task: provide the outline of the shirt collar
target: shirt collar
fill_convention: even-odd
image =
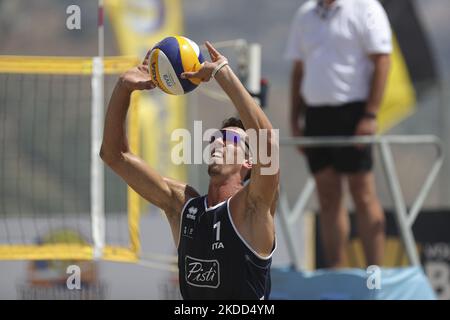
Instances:
[[[317,0],[316,12],[322,19],[326,19],[332,16],[341,8],[342,4],[342,0],[336,0],[332,3],[330,7],[325,7],[324,2],[324,0]]]
[[[336,0],[331,4],[330,8],[338,7],[342,5],[343,0]],[[317,0],[317,1],[319,5],[323,5],[324,1],[325,0]]]

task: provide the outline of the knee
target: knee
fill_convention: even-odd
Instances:
[[[328,195],[321,194],[323,195],[319,195],[321,214],[331,218],[332,217],[336,217],[340,214],[342,210],[341,209],[342,206],[341,199],[338,195],[335,194],[326,196]]]
[[[384,213],[382,208],[376,196],[372,195],[364,195],[358,198],[354,198],[356,213],[358,219],[362,219],[371,226],[371,229],[375,231],[376,230],[378,231],[385,230],[386,221]]]
[[[361,192],[356,192],[353,196],[354,203],[357,209],[364,209],[368,207],[377,200],[376,199],[372,194]]]
[[[359,187],[354,187],[350,189],[354,203],[357,209],[364,209],[369,207],[370,206],[379,205],[378,197],[377,196],[375,191],[370,189],[371,188]]]
[[[383,213],[377,211],[375,215],[374,213],[370,219],[370,220],[372,227],[372,229],[376,232],[384,232],[385,230],[386,224],[385,217]]]
[[[364,229],[359,229],[359,232],[366,232],[367,234],[366,236],[372,237],[376,237],[376,236],[381,234],[385,234],[386,230],[386,225],[384,217],[384,215],[377,215],[369,217],[366,221],[367,221],[365,227],[362,228]],[[359,225],[359,228],[361,228],[361,225]]]
[[[341,206],[342,198],[342,184],[341,177],[335,173],[330,171],[326,171],[319,175],[315,176],[317,194],[321,209],[323,213],[331,215],[335,212],[338,212]]]

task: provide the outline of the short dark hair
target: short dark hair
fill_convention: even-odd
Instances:
[[[224,120],[223,120],[221,129],[223,129],[227,127],[237,127],[243,129],[244,131],[246,130],[242,122],[239,118],[235,117],[231,117]]]
[[[229,127],[237,127],[243,129],[244,131],[246,130],[242,122],[239,118],[235,117],[230,117],[224,120],[223,120],[221,128],[222,129]],[[245,177],[244,176],[243,182],[245,182],[250,179],[251,175],[251,171],[250,169]]]

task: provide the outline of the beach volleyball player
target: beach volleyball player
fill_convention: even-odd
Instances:
[[[257,135],[258,143],[270,150],[271,162],[278,153],[277,140],[269,120],[232,71],[225,57],[207,42],[206,46],[212,61],[205,61],[197,71],[183,73],[181,78],[208,81],[213,77],[231,100],[241,119],[231,118],[225,121],[223,126],[211,139],[211,159],[208,169],[210,180],[207,194],[202,196],[188,184],[162,176],[141,159],[129,150],[126,133],[126,119],[131,93],[135,90],[151,90],[156,86],[149,76],[148,56],[143,64],[124,73],[118,81],[111,97],[106,116],[103,141],[100,153],[102,159],[140,195],[164,211],[170,225],[175,244],[178,248],[178,262],[181,293],[184,299],[268,299],[270,291],[270,269],[273,253],[276,247],[274,221],[275,205],[277,198],[279,174],[278,165],[275,171],[269,174],[263,172],[274,163],[262,163],[249,148],[249,129],[258,132],[267,129],[267,140]],[[239,161],[229,164],[230,155]],[[251,175],[248,184],[243,181]]]

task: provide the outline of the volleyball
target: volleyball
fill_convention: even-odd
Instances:
[[[199,47],[194,41],[182,36],[173,36],[165,38],[154,46],[151,50],[149,59],[151,78],[159,88],[166,93],[174,95],[183,95],[195,89],[200,83],[201,79],[182,79],[180,75],[184,72],[191,72],[199,70],[204,60]]]

